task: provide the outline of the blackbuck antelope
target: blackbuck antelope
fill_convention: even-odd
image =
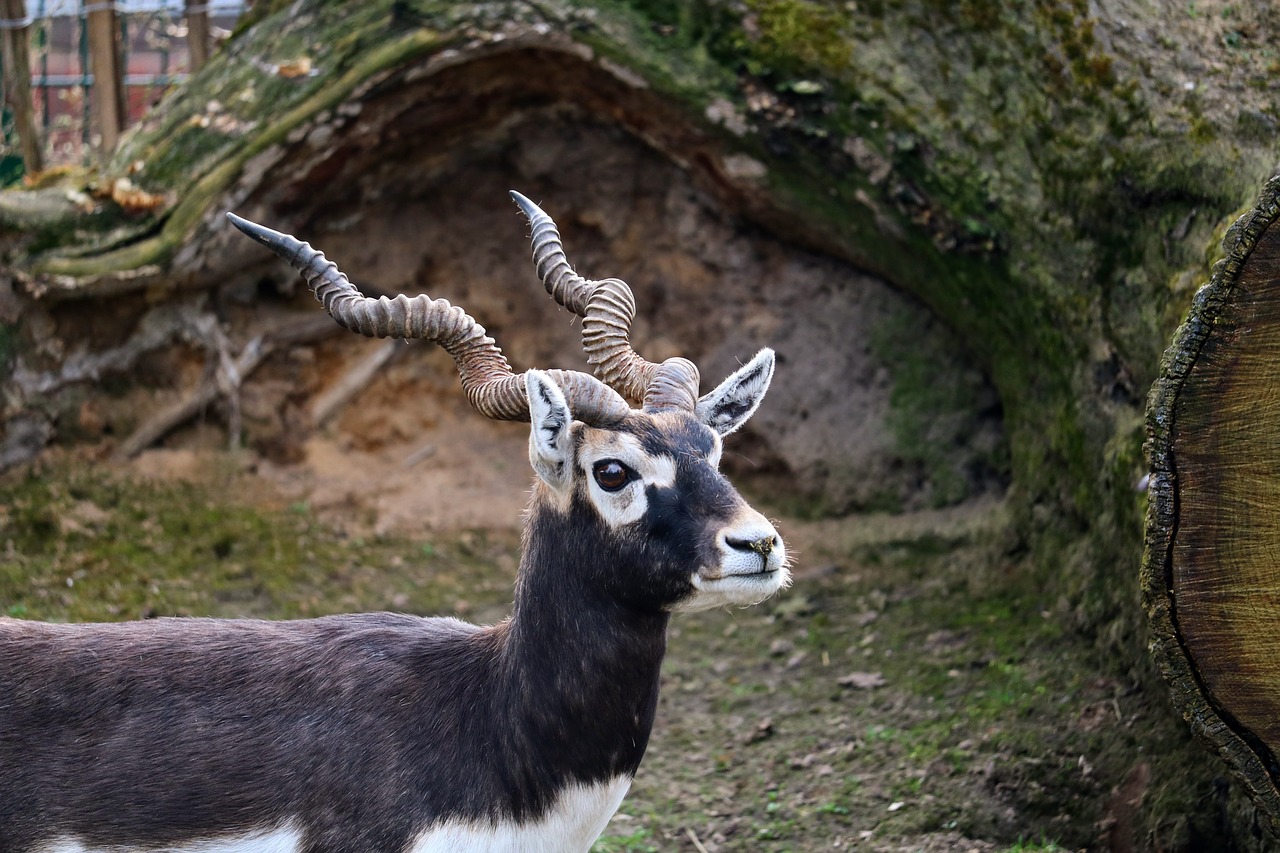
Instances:
[[[0,853],[162,851],[192,853],[369,853],[385,851],[585,851],[623,799],[645,751],[654,716],[670,613],[760,602],[789,582],[783,543],[771,523],[748,505],[718,471],[722,437],[740,427],[759,405],[771,378],[775,358],[768,349],[701,398],[696,366],[680,357],[655,365],[635,354],[628,340],[635,307],[629,287],[619,280],[589,281],[571,271],[553,221],[532,202],[512,194],[530,220],[536,269],[552,297],[582,319],[583,346],[598,378],[569,370],[513,374],[502,352],[470,316],[442,299],[364,297],[335,266],[307,244],[228,214],[238,228],[291,262],[339,324],[366,335],[435,341],[454,357],[471,404],[489,418],[531,421],[529,456],[535,474],[512,613],[500,624],[481,628],[457,620],[376,613],[283,622],[173,618],[118,624],[64,625],[0,619]]]

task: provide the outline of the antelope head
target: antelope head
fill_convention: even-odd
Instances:
[[[741,427],[759,406],[773,375],[775,355],[767,348],[708,393],[699,397],[699,371],[684,357],[651,364],[634,351],[629,338],[636,307],[630,287],[620,279],[586,280],[570,268],[555,223],[534,203],[514,191],[510,194],[531,222],[533,258],[539,278],[556,302],[582,318],[582,344],[595,375],[565,370],[531,370],[515,375],[501,350],[472,317],[445,300],[426,297],[366,298],[325,255],[292,237],[227,214],[237,228],[280,255],[303,274],[316,297],[340,325],[368,336],[421,339],[440,344],[455,360],[468,401],[480,412],[493,419],[532,422],[528,454],[537,477],[528,517],[521,583],[526,583],[525,567],[551,562],[573,564],[585,583],[625,605],[651,611],[697,611],[724,605],[753,605],[790,582],[785,547],[770,521],[749,506],[719,471],[723,437]]]

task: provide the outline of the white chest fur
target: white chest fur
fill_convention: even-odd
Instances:
[[[617,809],[630,786],[631,778],[623,775],[609,782],[588,786],[575,785],[563,790],[550,810],[539,820],[524,824],[504,823],[491,824],[450,821],[433,826],[418,836],[409,849],[409,853],[470,853],[475,850],[490,853],[586,853]]]
[[[523,824],[447,821],[433,825],[411,841],[404,853],[579,853],[588,851],[620,804],[630,786],[631,778],[624,775],[609,782],[588,786],[574,785],[563,791],[546,815],[535,821]],[[282,827],[241,834],[197,839],[171,846],[112,847],[107,850],[89,847],[76,838],[62,837],[36,849],[41,853],[298,853],[303,835],[292,823]]]

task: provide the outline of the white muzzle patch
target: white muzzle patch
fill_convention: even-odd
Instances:
[[[725,606],[750,606],[760,602],[789,585],[791,578],[788,567],[785,545],[772,524],[756,511],[747,508],[742,511],[732,524],[717,533],[716,550],[719,561],[718,565],[700,567],[691,577],[694,593],[671,608],[673,612],[694,612]]]

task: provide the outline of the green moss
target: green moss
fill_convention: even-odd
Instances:
[[[734,71],[713,57],[712,45],[726,26],[726,12],[713,4],[704,3],[628,2],[624,0],[606,0],[591,4],[592,24],[576,31],[575,38],[620,66],[636,70],[652,88],[666,99],[668,106],[686,111],[691,121],[700,123],[703,109],[718,96],[734,96]],[[560,14],[573,14],[567,9]]]
[[[873,330],[869,343],[879,363],[884,364],[891,377],[890,409],[887,424],[893,435],[895,455],[905,464],[919,470],[932,507],[953,505],[973,496],[975,490],[1006,482],[1009,474],[1008,446],[1001,440],[989,446],[973,445],[971,440],[983,430],[983,418],[997,418],[998,401],[989,397],[985,408],[980,401],[989,393],[977,368],[956,357],[966,348],[944,329],[919,329],[917,316],[904,313],[891,316]],[[893,504],[869,509],[901,509]]]
[[[239,141],[227,135],[209,131],[192,120],[168,131],[163,146],[140,152],[147,184],[159,187],[185,187],[192,177],[208,169],[212,162]]]
[[[1202,117],[1198,116],[1193,119],[1191,127],[1191,138],[1200,143],[1206,143],[1214,140],[1218,134],[1216,126],[1211,122]]]
[[[803,74],[812,69],[820,69],[826,73],[838,73],[848,68],[853,47],[845,34],[847,12],[831,5],[803,0],[748,0],[747,6],[755,16],[758,35],[750,49],[762,69],[774,72]]]

